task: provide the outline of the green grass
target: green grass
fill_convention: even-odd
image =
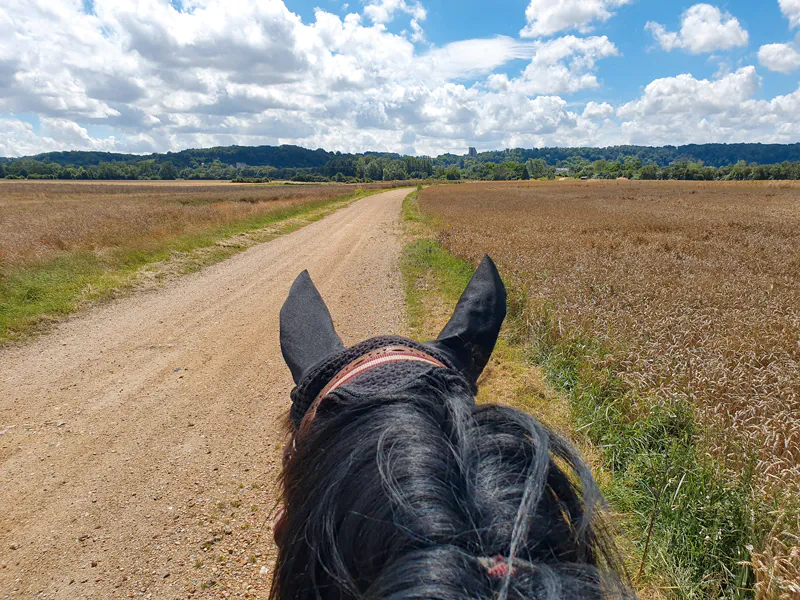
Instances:
[[[433,271],[436,275],[437,291],[446,298],[458,297],[468,282],[474,269],[468,264],[455,258],[433,241],[423,239],[412,242],[405,247],[402,259],[402,267],[406,289],[408,324],[415,337],[424,337],[423,331],[426,313],[424,301],[424,292],[418,288],[416,283],[424,277],[427,271]]]
[[[435,286],[439,295],[455,302],[469,281],[474,270],[470,264],[453,256],[429,237],[434,225],[419,212],[418,194],[422,186],[418,186],[417,190],[406,196],[402,205],[403,220],[409,225],[412,235],[418,238],[405,246],[401,262],[407,305],[407,321],[412,336],[416,338],[425,338],[426,308],[424,301],[427,289],[419,284],[430,274],[435,275]]]
[[[593,340],[576,333],[559,334],[550,310],[540,310],[533,322],[528,348],[530,360],[543,368],[553,386],[567,395],[576,431],[580,431],[600,452],[603,468],[611,474],[604,491],[615,510],[625,515],[622,529],[642,554],[647,545],[646,574],[667,580],[674,596],[682,598],[750,597],[753,578],[751,570],[742,564],[750,558],[746,545],[759,543],[764,528],[752,503],[751,484],[754,473],[747,465],[738,476],[732,477],[700,449],[697,420],[692,408],[684,402],[644,396],[625,385],[614,366],[603,366],[608,353]]]
[[[752,468],[746,468],[734,478],[702,451],[696,417],[689,404],[640,395],[624,383],[608,352],[593,339],[576,332],[559,332],[556,311],[551,307],[531,307],[513,280],[509,286],[509,312],[499,348],[505,347],[501,360],[521,361],[543,369],[546,381],[569,401],[569,423],[575,437],[592,448],[597,475],[614,512],[620,514],[624,545],[631,547],[629,566],[638,587],[650,595],[684,598],[752,598],[753,573],[744,563],[749,559],[747,544],[757,544],[765,537],[771,524],[764,522],[770,507],[754,505],[751,492]],[[429,294],[438,294],[446,304],[454,304],[473,272],[473,266],[449,253],[433,239],[436,224],[420,213],[415,192],[404,201],[403,214],[416,238],[406,246],[401,264],[405,285],[410,329],[415,336],[424,333]],[[637,573],[643,557],[643,573]]]
[[[247,248],[250,244],[217,245],[217,243],[237,235],[257,231],[269,226],[274,226],[269,235],[255,241],[265,241],[275,236],[287,233],[323,217],[352,200],[388,190],[359,190],[355,194],[337,199],[313,202],[285,208],[260,216],[238,221],[189,235],[183,235],[149,242],[137,248],[117,247],[98,252],[80,251],[64,253],[54,258],[19,267],[0,270],[0,343],[21,338],[47,323],[58,319],[74,311],[85,303],[108,298],[136,284],[136,274],[149,265],[167,260],[179,253],[184,255],[180,265],[180,272],[187,273],[227,258]]]

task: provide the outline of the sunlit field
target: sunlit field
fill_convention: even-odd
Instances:
[[[271,185],[233,184],[226,182],[82,182],[72,183],[41,181],[2,181],[0,189],[0,267],[16,266],[54,256],[62,252],[84,250],[95,251],[117,247],[148,248],[166,238],[194,233],[309,203],[324,201],[352,194],[358,187],[368,189],[392,186],[389,184],[337,185]]]
[[[699,579],[710,567],[704,556],[720,555],[719,565],[730,564],[732,582],[746,545],[752,546],[751,564],[761,582],[780,576],[797,583],[799,561],[796,496],[800,489],[800,183],[738,183],[557,181],[504,183],[433,187],[420,193],[420,208],[434,219],[442,247],[474,264],[487,251],[525,297],[530,353],[572,399],[577,425],[606,453],[606,465],[628,491],[620,494],[624,509],[649,511],[656,498],[656,526],[669,532],[664,545],[695,553]],[[686,476],[695,462],[703,466],[694,483]],[[756,502],[749,507],[737,504],[746,494]],[[676,522],[695,511],[692,524]],[[680,556],[667,568],[680,569]]]
[[[225,258],[247,246],[241,242],[227,243],[226,238],[261,230],[261,242],[269,236],[264,227],[323,214],[340,201],[395,185],[391,183],[356,185],[286,185],[236,184],[217,182],[100,182],[0,181],[0,342],[18,337],[39,325],[71,312],[85,302],[109,297],[134,284],[141,268],[180,257],[175,272],[187,272]]]

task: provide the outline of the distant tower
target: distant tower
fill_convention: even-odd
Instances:
[[[476,148],[472,147],[469,147],[468,152],[468,156],[473,157],[477,157],[477,152]]]

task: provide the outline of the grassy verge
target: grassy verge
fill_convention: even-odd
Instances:
[[[290,207],[193,234],[161,239],[134,248],[118,247],[95,251],[67,252],[51,259],[0,272],[0,343],[21,338],[89,303],[105,299],[145,282],[162,279],[170,275],[188,273],[229,257],[253,245],[292,231],[325,216],[357,199],[387,190],[361,190],[352,195],[331,200],[317,201]]]
[[[735,478],[726,472],[699,447],[696,417],[689,405],[641,395],[624,383],[614,366],[612,354],[581,333],[561,331],[553,307],[531,305],[511,280],[509,313],[498,349],[482,381],[482,399],[505,402],[532,413],[547,424],[565,433],[583,449],[614,511],[620,515],[621,543],[633,579],[642,596],[692,598],[753,597],[754,575],[747,546],[759,543],[768,534],[770,507],[755,505],[751,493],[752,469],[746,468]],[[442,306],[452,307],[472,273],[473,266],[451,255],[435,241],[436,225],[420,213],[415,193],[406,198],[403,213],[411,234],[402,263],[412,336],[429,337],[448,315]]]

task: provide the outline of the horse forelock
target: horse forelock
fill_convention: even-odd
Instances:
[[[275,531],[279,552],[271,598],[513,598],[596,598],[631,595],[616,574],[622,570],[608,538],[602,514],[602,498],[587,469],[570,445],[524,413],[502,406],[476,406],[471,385],[455,369],[427,368],[384,388],[378,383],[335,390],[320,406],[311,426],[299,433],[293,415],[289,425],[293,433],[282,476],[284,514]]]

